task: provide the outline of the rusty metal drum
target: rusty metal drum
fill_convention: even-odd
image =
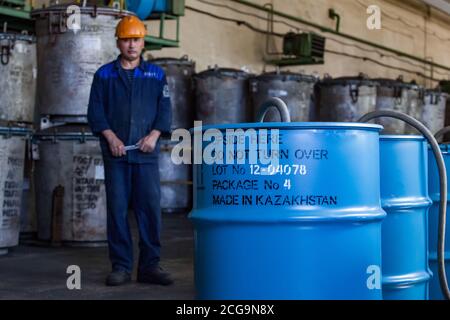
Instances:
[[[361,75],[356,77],[346,77],[334,78],[326,77],[321,81],[317,83],[315,90],[315,100],[318,110],[318,116],[320,121],[342,122],[352,122],[356,121],[365,114],[375,110],[376,106],[376,90],[377,83],[372,81]]]
[[[47,129],[36,133],[33,139],[37,145],[38,153],[35,168],[37,227],[37,239],[43,241],[60,242],[67,245],[87,246],[92,245],[103,245],[107,238],[106,231],[106,199],[104,179],[104,169],[102,156],[98,138],[92,135],[87,126],[66,126]]]
[[[0,55],[1,59],[0,70],[0,120],[5,121],[33,123],[35,102],[37,70],[36,53],[36,42],[35,37],[22,34],[0,33],[0,47],[1,51]]]
[[[106,7],[89,6],[80,8],[79,30],[69,16],[72,12],[68,5],[58,5],[32,11],[31,15],[36,21],[38,79],[37,80],[37,111],[41,117],[48,116],[58,119],[72,118],[72,122],[86,122],[87,109],[90,89],[94,74],[99,67],[115,59],[119,53],[116,46],[115,33],[115,28],[121,17],[133,14],[129,12]]]
[[[8,248],[18,245],[20,228],[20,215],[22,200],[22,193],[25,150],[26,140],[30,137],[31,130],[17,127],[0,127],[0,224],[0,255],[8,253]]]
[[[252,119],[253,112],[250,106],[248,88],[248,80],[251,75],[241,70],[215,67],[199,73],[194,76],[195,100],[196,115],[195,120],[199,120],[206,124],[220,124],[250,122]]]

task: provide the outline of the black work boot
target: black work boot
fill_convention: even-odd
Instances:
[[[131,281],[131,277],[130,273],[127,272],[122,270],[116,270],[118,271],[113,271],[107,276],[106,281],[106,285],[109,286],[119,286]]]
[[[140,272],[137,277],[137,282],[143,283],[156,284],[162,285],[164,286],[171,285],[173,282],[172,278],[171,278],[169,273],[163,271],[162,267],[157,266],[157,267],[151,269],[144,272]]]

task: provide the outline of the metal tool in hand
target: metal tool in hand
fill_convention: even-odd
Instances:
[[[139,149],[140,147],[140,145],[138,144],[134,144],[136,145],[132,145],[126,146],[124,147],[125,151],[129,151]]]

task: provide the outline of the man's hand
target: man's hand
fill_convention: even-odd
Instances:
[[[124,145],[122,141],[118,138],[112,130],[104,130],[102,133],[109,145],[110,150],[114,157],[118,157],[126,155],[126,150],[124,149]]]
[[[138,141],[139,148],[142,152],[149,153],[154,151],[158,139],[161,134],[161,132],[157,130],[152,130],[152,132],[148,135]]]

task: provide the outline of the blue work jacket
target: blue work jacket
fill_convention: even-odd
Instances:
[[[145,153],[139,150],[128,151],[126,156],[118,157],[113,157],[108,144],[101,132],[110,128],[125,145],[134,145],[142,138],[150,133],[154,128],[164,133],[169,133],[171,124],[171,105],[168,87],[164,71],[158,66],[145,61],[141,58],[140,64],[134,71],[134,79],[131,84],[120,64],[120,55],[116,60],[101,67],[95,73],[91,89],[88,110],[88,122],[93,134],[100,137],[100,143],[105,161],[126,161],[130,163],[156,163],[159,151],[159,141],[153,153]]]

